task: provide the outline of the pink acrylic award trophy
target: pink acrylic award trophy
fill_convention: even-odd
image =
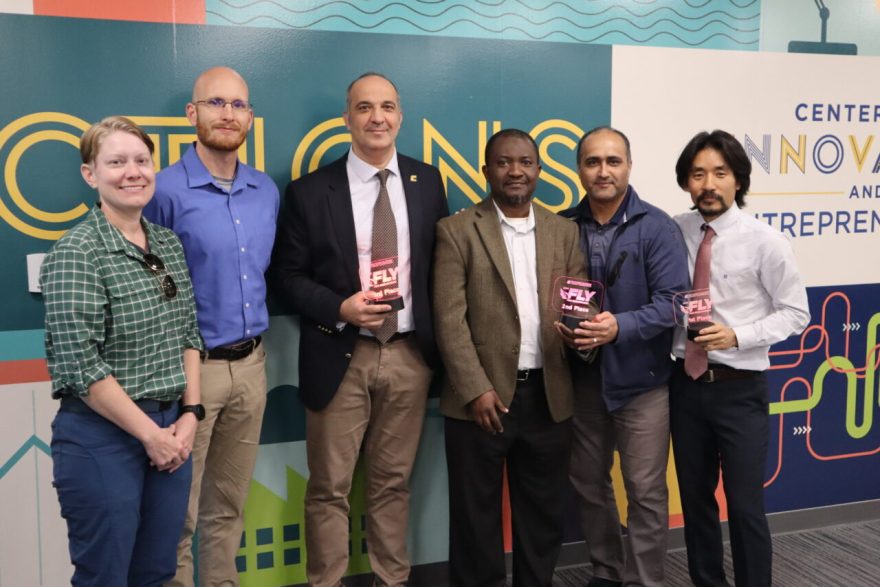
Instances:
[[[673,297],[673,310],[676,324],[686,329],[688,340],[694,341],[700,330],[713,324],[711,316],[712,304],[709,294],[709,289],[699,289],[676,293]]]
[[[552,292],[552,308],[561,314],[561,322],[573,331],[581,321],[590,320],[601,311],[604,294],[604,286],[601,282],[561,276],[555,280]]]
[[[404,303],[399,291],[397,257],[390,257],[379,259],[375,259],[371,262],[369,280],[369,291],[372,292],[371,303],[378,304],[386,304],[391,306],[393,311],[398,311],[404,308]]]

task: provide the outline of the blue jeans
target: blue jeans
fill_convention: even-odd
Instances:
[[[189,494],[192,471],[191,458],[174,473],[161,472],[150,466],[150,461],[141,443],[131,435],[96,413],[77,413],[60,411],[54,419],[51,445],[54,468],[54,485],[58,493],[62,517],[67,521],[70,557],[75,568],[71,583],[75,587],[135,587],[160,586],[175,575],[177,545],[180,538]],[[179,407],[174,403],[168,410],[146,414],[163,428],[176,421]]]

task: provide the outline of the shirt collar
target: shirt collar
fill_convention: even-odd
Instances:
[[[89,221],[92,222],[105,248],[109,252],[127,252],[132,254],[137,250],[137,257],[141,256],[134,245],[127,241],[119,230],[108,221],[100,206],[96,205],[90,211]],[[157,231],[155,226],[149,222],[142,216],[140,221],[144,229],[151,247],[157,244],[164,244],[166,239]]]
[[[509,226],[516,232],[524,234],[532,231],[535,227],[534,205],[532,203],[529,208],[529,213],[525,223],[520,224],[511,222],[506,217],[493,198],[492,202],[501,224]]]
[[[706,223],[714,229],[717,234],[730,229],[738,222],[742,213],[737,205],[733,205],[719,217],[710,222]]]
[[[627,210],[633,189],[629,184],[624,197],[608,224],[617,225],[623,224],[627,222],[628,217]],[[581,212],[583,218],[598,225],[594,217],[588,200],[589,196],[585,194],[582,201],[584,205]]]
[[[380,169],[366,162],[356,155],[356,153],[350,148],[347,161],[349,168],[361,182],[366,183],[372,180]],[[385,168],[389,170],[395,176],[400,177],[400,173],[396,151],[396,149]]]
[[[213,177],[197,154],[196,145],[194,141],[180,159],[186,171],[188,186],[190,188],[201,187],[207,185],[213,185],[224,193],[227,191],[217,184]],[[236,173],[233,179],[233,185],[229,193],[233,193],[239,190],[243,182],[255,188],[257,185],[257,179],[253,169],[243,164],[239,161],[237,165]]]

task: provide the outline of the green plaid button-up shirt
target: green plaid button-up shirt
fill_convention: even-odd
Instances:
[[[43,263],[40,278],[45,308],[45,345],[54,394],[87,395],[91,384],[112,375],[132,399],[177,400],[187,386],[183,366],[183,350],[190,348],[202,350],[203,345],[198,328],[190,278],[180,241],[172,231],[142,220],[153,253],[160,258],[178,286],[178,295],[168,300],[159,285],[164,273],[156,275],[144,264],[142,253],[109,223],[99,207],[94,207],[83,222],[66,233],[52,248]]]

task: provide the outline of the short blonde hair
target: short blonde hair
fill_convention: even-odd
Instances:
[[[109,116],[91,126],[82,136],[80,142],[80,150],[82,162],[88,165],[94,162],[103,141],[107,136],[115,132],[125,132],[139,138],[148,148],[152,156],[154,152],[154,142],[144,130],[129,119],[123,116]]]

